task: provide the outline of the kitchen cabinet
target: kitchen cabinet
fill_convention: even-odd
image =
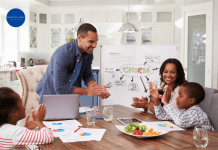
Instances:
[[[38,41],[37,36],[38,32],[37,25],[38,20],[37,19],[37,15],[38,17],[37,11],[34,11],[30,9],[25,7],[26,8],[20,8],[24,13],[26,17],[26,22],[25,20],[24,24],[17,29],[18,31],[18,50],[22,52],[38,51],[37,50],[38,45],[37,39]]]
[[[165,24],[167,25],[156,25],[155,28],[155,43],[158,44],[174,44],[174,27],[173,25],[169,25]]]
[[[173,18],[174,14],[172,13],[175,13],[171,10],[164,10],[160,11],[162,10],[158,10],[154,12],[156,12],[156,16],[155,14],[156,18],[155,21],[158,23],[172,23],[174,19]]]
[[[64,39],[64,43],[66,43],[74,40],[75,38],[75,32],[74,28],[70,27],[65,27],[64,30],[65,31],[64,34],[65,38]]]
[[[47,14],[48,13],[44,13],[40,12],[39,15],[39,24],[44,25],[42,24],[46,25],[47,23],[47,17],[48,19]]]
[[[126,33],[122,34],[124,35],[123,44],[128,45],[135,45],[139,44],[139,45],[160,44],[174,44],[174,11],[172,10],[148,10],[150,11],[146,11],[138,12],[138,16],[136,12],[129,12],[129,16],[132,23],[138,28],[139,32]],[[128,14],[128,12],[126,12],[126,17]]]
[[[38,45],[37,50],[37,51],[41,52],[45,52],[49,51],[48,42],[49,44],[49,33],[48,26],[44,25],[38,25],[37,32],[38,30],[37,34],[37,38],[38,36],[37,41],[37,47]]]
[[[60,28],[50,28],[50,36],[51,34],[50,39],[51,39],[50,42],[50,49],[54,51],[55,50],[62,45],[62,37],[61,39],[62,35],[61,32],[62,34],[62,29]]]
[[[107,11],[102,11],[100,12],[92,12],[91,21],[92,22],[106,22],[107,16]]]
[[[153,11],[148,11],[150,12],[141,12],[141,14],[140,19],[141,23],[153,23],[154,21],[154,15]]]
[[[30,11],[30,22],[35,23],[37,23],[37,13],[33,11]]]
[[[30,29],[30,41],[29,39],[30,44],[30,48],[32,49],[37,48],[37,27],[36,26],[32,26],[31,24]]]
[[[141,25],[139,31],[140,29],[140,41],[141,39],[140,44],[143,45],[149,45],[153,44],[154,38],[154,27],[150,25],[151,26],[147,25]]]
[[[51,14],[50,12],[50,24],[74,24],[76,20],[76,13],[66,12],[63,13],[59,12],[61,13],[56,13],[52,12]]]
[[[123,11],[108,11],[107,16],[107,22],[123,22]]]
[[[99,104],[99,97],[97,96],[93,97],[87,96],[79,96],[79,98],[81,106],[98,106]],[[95,69],[96,70],[92,70],[92,74],[93,74],[95,80],[96,80],[98,84],[99,86],[99,82],[100,76],[99,78],[100,73],[99,75],[99,70]],[[87,87],[84,83],[84,81],[82,81],[82,83],[81,87],[83,88],[87,88]]]
[[[62,22],[62,14],[50,14],[50,24],[61,24]]]

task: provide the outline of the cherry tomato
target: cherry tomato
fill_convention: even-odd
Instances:
[[[138,130],[135,130],[131,132],[133,133],[131,134],[136,135],[143,135],[143,132]]]

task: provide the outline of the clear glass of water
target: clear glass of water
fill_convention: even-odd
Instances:
[[[207,129],[204,128],[199,126],[195,126],[193,133],[193,137],[194,143],[196,146],[197,147],[202,147],[202,148],[207,146],[208,144],[208,134]]]
[[[113,119],[113,107],[111,106],[105,106],[103,110],[103,116],[105,121],[112,121]]]
[[[95,123],[96,111],[94,107],[91,106],[89,107],[90,106],[86,107],[87,124],[90,125],[95,125]]]

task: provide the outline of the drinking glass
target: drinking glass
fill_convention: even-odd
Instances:
[[[111,106],[105,106],[103,110],[103,116],[105,121],[112,121],[113,117],[113,107]]]
[[[195,126],[193,133],[193,139],[196,146],[197,147],[202,147],[202,148],[207,146],[208,144],[208,136],[207,129],[204,128],[199,126]]]
[[[90,106],[91,107],[86,107],[87,124],[89,125],[95,125],[95,123],[96,111],[94,107]]]

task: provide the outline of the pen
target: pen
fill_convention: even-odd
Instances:
[[[78,127],[74,132],[74,133],[78,131],[81,127]]]
[[[105,118],[101,117],[97,117],[94,119],[102,119],[103,120]]]
[[[159,124],[159,126],[163,126],[171,128],[173,128],[173,127],[166,124]]]

